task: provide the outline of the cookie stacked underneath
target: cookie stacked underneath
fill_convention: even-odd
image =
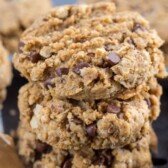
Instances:
[[[24,159],[25,165],[36,167],[45,167],[49,168],[60,167],[67,168],[71,167],[78,168],[96,168],[101,167],[114,168],[127,167],[132,168],[136,167],[140,168],[143,167],[147,168],[152,166],[150,152],[151,137],[150,135],[152,131],[151,124],[158,117],[160,110],[160,97],[162,93],[161,87],[157,82],[157,78],[164,78],[167,74],[165,68],[163,55],[159,48],[163,42],[159,37],[156,32],[149,27],[148,22],[137,13],[127,12],[116,12],[114,4],[110,3],[100,3],[92,5],[87,5],[65,6],[54,9],[49,13],[35,22],[22,36],[19,50],[14,57],[14,63],[16,68],[20,71],[22,76],[26,77],[30,82],[21,88],[19,95],[20,123],[19,130],[19,153]]]
[[[31,25],[34,20],[41,15],[44,14],[50,10],[51,6],[51,1],[49,0],[43,0],[43,2],[40,1],[42,0],[0,0],[0,35],[3,43],[5,47],[6,48],[12,53],[16,51],[18,46],[19,38],[24,30]]]

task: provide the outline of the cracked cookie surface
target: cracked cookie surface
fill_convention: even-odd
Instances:
[[[164,40],[168,41],[168,36],[167,32],[168,24],[168,7],[167,0],[148,0],[148,3],[144,0],[128,1],[124,0],[104,0],[106,1],[115,3],[117,7],[117,10],[121,11],[124,10],[129,10],[136,11],[138,12],[148,20],[150,21],[151,26],[157,30],[159,34]],[[99,2],[102,0],[79,0],[79,2],[81,2],[86,3],[84,2],[91,3]]]

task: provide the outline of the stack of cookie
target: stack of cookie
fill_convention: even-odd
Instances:
[[[52,168],[56,167],[93,168],[103,167],[120,168],[120,167],[139,168],[143,167],[147,168],[152,166],[150,151],[150,146],[155,146],[155,143],[150,140],[155,138],[151,125],[152,121],[156,120],[160,111],[160,98],[162,91],[161,87],[157,82],[157,77],[164,78],[167,74],[165,68],[163,55],[159,48],[163,43],[155,31],[151,29],[147,21],[137,13],[131,12],[116,12],[115,7],[113,3],[100,3],[92,5],[87,5],[65,6],[54,9],[49,13],[35,22],[27,31],[23,33],[20,43],[20,47],[14,58],[15,67],[21,72],[21,75],[27,78],[29,83],[22,87],[19,94],[20,124],[18,132],[19,136],[19,153],[24,159],[24,161],[27,166]]]

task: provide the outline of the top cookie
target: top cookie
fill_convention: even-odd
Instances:
[[[0,0],[0,34],[2,37],[3,43],[4,43],[6,48],[7,48],[12,52],[16,51],[18,44],[19,38],[22,32],[39,16],[44,13],[48,12],[51,7],[51,1],[49,0],[43,0],[43,3],[41,3],[41,0],[9,0],[11,1],[4,0]]]
[[[135,89],[145,84],[152,76],[161,77],[167,76],[166,75],[163,56],[161,52],[158,48],[162,45],[162,41],[154,30],[151,30],[146,20],[142,18],[139,14],[130,12],[116,12],[114,4],[110,3],[97,3],[99,4],[91,5],[65,6],[54,9],[46,16],[38,20],[24,33],[21,39],[19,51],[14,55],[14,62],[16,69],[18,69],[24,77],[31,81],[43,81],[45,86],[51,89],[54,89],[57,97],[79,99],[101,99],[114,97],[121,91]]]
[[[147,0],[149,1],[143,0],[136,0],[132,1],[122,0],[104,0],[107,1],[114,2],[116,5],[118,10],[131,10],[136,11],[142,14],[145,18],[149,20],[152,26],[153,27],[157,30],[159,34],[164,40],[168,41],[168,36],[167,32],[168,24],[168,5],[167,0]],[[78,0],[81,2],[85,2],[90,3],[99,2],[102,0]]]

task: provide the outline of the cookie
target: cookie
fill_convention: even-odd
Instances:
[[[127,1],[123,0],[106,0],[104,1],[114,2],[116,5],[118,10],[120,11],[125,10],[129,10],[136,11],[138,12],[148,20],[150,21],[151,26],[157,30],[159,34],[164,40],[168,41],[168,35],[166,29],[167,31],[168,25],[168,7],[167,0],[148,0],[148,2],[147,4],[145,0]],[[102,0],[80,0],[78,1],[85,3],[83,2],[92,3],[99,2]]]
[[[39,139],[57,148],[64,149],[79,149],[86,144],[95,149],[100,149],[121,147],[135,141],[145,135],[148,131],[149,121],[151,122],[158,117],[160,110],[160,100],[161,90],[160,85],[152,83],[157,81],[153,80],[151,82],[151,88],[149,93],[145,93],[145,98],[140,95],[126,101],[124,101],[117,99],[110,99],[86,101],[82,100],[66,99],[60,99],[53,97],[50,93],[39,84],[30,83],[22,87],[19,93],[19,105],[21,122],[30,127],[36,134]]]
[[[8,1],[4,0],[0,0],[0,35],[2,36],[2,40],[5,46],[9,51],[13,52],[17,50],[19,38],[24,30],[31,25],[36,18],[45,13],[48,12],[51,7],[51,1],[49,0],[43,0],[43,2],[42,4],[40,0],[12,0]]]
[[[12,77],[12,71],[11,64],[8,58],[8,53],[3,46],[1,42],[0,43],[0,74],[1,72],[0,77],[0,103],[1,105],[6,96],[6,87],[10,85]]]
[[[23,157],[24,162],[27,167],[31,166],[35,168],[39,167],[44,168],[44,167],[51,168],[55,167],[62,168],[60,167],[66,168],[68,167],[77,168],[120,168],[127,167],[132,168],[139,167],[150,168],[152,167],[150,151],[149,150],[149,137],[147,136],[143,138],[137,142],[129,145],[122,148],[118,148],[113,150],[109,149],[103,150],[94,150],[90,148],[86,147],[76,151],[74,150],[59,150],[37,139],[36,135],[22,125],[18,130],[19,138],[19,154]]]
[[[19,70],[22,76],[26,77],[30,81],[36,82],[43,81],[44,85],[55,94],[56,97],[63,98],[70,98],[78,100],[113,98],[119,94],[123,95],[125,91],[129,92],[137,90],[143,86],[153,76],[164,78],[167,75],[164,64],[164,59],[162,53],[158,48],[162,45],[162,41],[158,36],[156,32],[150,29],[148,22],[139,15],[140,14],[129,12],[116,12],[113,3],[98,3],[98,4],[92,5],[66,6],[57,8],[44,17],[36,21],[23,35],[20,42],[21,46],[14,57],[14,62],[15,68]]]

